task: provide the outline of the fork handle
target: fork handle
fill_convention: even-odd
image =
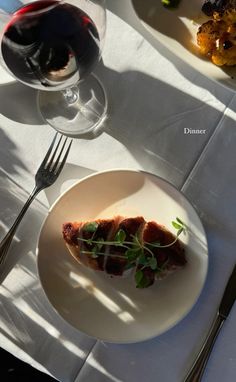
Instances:
[[[18,226],[26,212],[32,202],[41,189],[36,186],[35,187],[29,196],[18,216],[10,229],[0,243],[0,265],[5,261],[9,248],[13,238]]]
[[[187,376],[184,380],[184,382],[200,382],[206,366],[209,357],[214,344],[216,339],[225,320],[225,317],[223,317],[219,314],[218,313],[214,321],[207,337],[194,363]]]

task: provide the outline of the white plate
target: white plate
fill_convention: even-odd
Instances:
[[[221,68],[215,65],[209,60],[199,54],[196,41],[196,35],[199,25],[209,19],[200,11],[204,0],[181,0],[178,9],[167,9],[161,4],[161,0],[132,0],[135,12],[143,24],[155,38],[169,49],[173,53],[204,75],[212,79],[233,90],[236,90],[236,67],[228,68]]]
[[[182,319],[189,311],[196,301],[203,287],[207,272],[208,261],[206,236],[200,220],[194,209],[182,194],[171,185],[159,177],[146,173],[133,170],[115,170],[97,173],[80,181],[61,196],[52,207],[43,225],[38,242],[38,269],[41,282],[47,297],[56,310],[66,321],[79,330],[95,338],[114,343],[128,343],[142,341],[156,336],[170,328]],[[69,253],[64,244],[61,232],[63,222],[70,221],[95,219],[99,217],[108,218],[118,214],[128,216],[135,216],[142,215],[147,220],[154,220],[163,224],[174,233],[170,222],[177,217],[183,220],[188,226],[191,233],[183,237],[183,241],[186,245],[187,266],[180,270],[161,281],[146,289],[136,289],[133,278],[110,277],[105,273],[89,269],[80,265]]]

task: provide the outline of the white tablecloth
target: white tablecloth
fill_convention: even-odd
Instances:
[[[235,173],[236,157],[236,98],[232,92],[204,77],[172,54],[145,31],[134,13],[129,0],[107,0],[108,14],[107,36],[103,54],[103,61],[96,70],[107,91],[109,99],[109,117],[104,128],[104,132],[94,139],[82,139],[74,141],[65,169],[55,185],[41,193],[28,212],[17,233],[5,271],[1,276],[0,297],[0,345],[21,359],[50,374],[62,382],[133,382],[142,381],[180,382],[191,364],[208,330],[221,298],[225,285],[236,259],[236,203],[236,177]],[[122,167],[143,169],[161,176],[182,190],[196,208],[205,226],[209,243],[209,271],[205,287],[197,303],[185,319],[166,333],[152,340],[132,345],[117,345],[100,342],[76,331],[60,318],[49,304],[37,278],[35,249],[39,230],[48,208],[59,194],[77,180],[99,170]],[[9,82],[9,78],[1,71],[0,102],[0,181],[1,195],[0,202],[1,236],[10,227],[32,188],[34,174],[55,132],[41,120],[36,107],[36,91],[15,82]],[[202,381],[213,382],[219,381],[232,382],[236,377],[236,305],[232,310],[218,338]],[[206,134],[192,136],[184,133],[184,127],[195,129],[206,129]]]

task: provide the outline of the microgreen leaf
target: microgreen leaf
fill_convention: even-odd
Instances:
[[[184,230],[184,228],[182,226],[177,232],[177,236],[179,236]]]
[[[125,231],[123,229],[119,229],[115,236],[114,240],[120,244],[121,244],[125,241],[126,235]]]
[[[135,249],[131,249],[133,248],[126,250],[125,255],[126,256],[128,261],[130,262],[134,261],[141,255],[142,251],[142,249],[140,254],[140,249],[134,248]]]
[[[149,284],[150,286],[150,280],[145,275],[143,271],[142,270],[138,270],[135,275],[136,287],[139,288],[146,288]]]
[[[172,225],[175,229],[180,230],[182,227],[183,226],[178,223],[174,221],[172,221]]]
[[[137,234],[133,235],[131,235],[133,240],[134,245],[140,248],[141,246],[142,248],[141,242],[140,244],[139,238]]]
[[[155,257],[152,257],[149,262],[149,266],[150,266],[152,270],[156,270],[157,268],[157,261]]]
[[[90,223],[86,223],[83,227],[83,231],[92,233],[96,232],[96,231],[98,227],[98,223],[96,222],[88,222]]]
[[[183,232],[185,234],[186,234],[187,226],[182,220],[177,217],[176,216],[176,221],[182,226],[182,230],[179,234]]]
[[[180,218],[176,217],[176,221],[182,226],[184,226],[185,225]]]
[[[146,256],[142,253],[143,254],[139,257],[138,262],[138,264],[142,265],[146,265],[147,264],[147,260]]]
[[[181,0],[161,0],[161,4],[162,3],[164,7],[171,8],[177,8]]]
[[[142,270],[138,270],[137,272],[136,270],[135,277],[136,286],[138,287],[138,286],[143,278],[144,276],[144,274]]]

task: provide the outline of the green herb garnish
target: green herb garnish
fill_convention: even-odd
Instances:
[[[157,260],[153,252],[153,248],[167,248],[173,246],[177,241],[181,233],[186,233],[187,227],[179,218],[172,222],[172,225],[177,231],[175,239],[168,244],[162,245],[158,242],[146,243],[148,242],[140,242],[138,235],[131,235],[132,241],[127,241],[125,231],[121,229],[118,231],[112,241],[107,241],[102,238],[94,239],[94,235],[98,227],[98,223],[94,222],[88,223],[83,227],[84,232],[89,232],[93,234],[91,238],[87,239],[79,237],[77,239],[88,244],[93,246],[91,250],[83,250],[82,253],[91,255],[92,258],[96,258],[100,256],[110,256],[112,257],[126,259],[127,263],[125,269],[136,267],[135,277],[136,287],[139,288],[144,288],[148,286],[149,281],[145,274],[144,269],[149,268],[157,273],[162,272],[168,264],[168,260],[159,268],[158,265]],[[124,248],[125,250],[123,255],[107,253],[109,251],[101,252],[103,246],[111,246]]]
[[[95,233],[98,227],[98,223],[96,222],[88,222],[90,223],[86,223],[83,227],[83,229],[85,232],[94,233]]]
[[[161,2],[165,7],[170,8],[177,8],[181,0],[161,0]]]

